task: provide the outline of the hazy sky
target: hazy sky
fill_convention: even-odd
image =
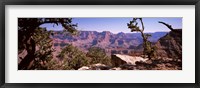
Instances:
[[[109,31],[113,33],[123,32],[128,33],[130,33],[130,29],[128,29],[127,23],[133,19],[129,17],[130,18],[73,18],[72,22],[74,23],[78,23],[78,27],[77,28],[78,30],[91,31],[98,31],[100,32],[105,31]],[[143,18],[143,20],[145,28],[145,32],[151,32],[170,31],[167,27],[162,24],[158,23],[158,21],[162,21],[171,25],[172,25],[173,28],[182,28],[182,18],[168,18],[170,17],[164,18],[160,18],[160,17],[158,18]],[[61,25],[57,26],[55,24],[54,28],[52,24],[43,24],[45,25],[41,25],[41,27],[45,27],[49,30],[61,30],[63,29]]]

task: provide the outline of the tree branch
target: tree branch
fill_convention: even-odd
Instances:
[[[141,22],[142,26],[142,31],[144,31],[144,25],[142,19],[143,18],[139,18]]]
[[[69,18],[43,18],[45,19],[40,19],[39,23],[40,21],[40,25],[47,23],[52,23],[57,24],[55,25],[61,24],[63,28],[73,34],[75,34],[77,30],[74,28],[77,27],[77,24],[71,24],[71,20],[73,19]]]
[[[174,31],[174,30],[171,25],[168,24],[164,22],[160,21],[157,23],[160,23],[166,26],[172,31]]]

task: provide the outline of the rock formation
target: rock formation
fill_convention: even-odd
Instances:
[[[111,60],[112,66],[117,67],[118,67],[125,64],[128,65],[135,65],[135,62],[139,61],[143,61],[143,62],[147,60],[147,59],[140,57],[126,55],[116,54],[115,54],[111,56],[112,59]]]
[[[181,29],[177,29],[173,31],[171,31],[163,37],[161,37],[155,45],[157,48],[157,55],[161,56],[162,57],[168,57],[176,59],[182,59],[182,31]]]
[[[89,66],[84,66],[78,69],[79,70],[108,70],[112,68],[109,66],[103,65],[105,64],[98,63],[97,64],[93,64]]]
[[[102,47],[100,48],[106,49],[106,53],[110,54],[108,55],[115,54],[127,54],[134,50],[137,50],[138,48],[137,46],[141,44],[142,44],[142,38],[140,34],[138,33],[127,33],[119,32],[121,33],[114,34],[108,31],[99,32],[95,31],[80,31],[78,36],[73,36],[67,35],[69,36],[63,36],[68,34],[63,34],[63,33],[58,31],[56,32],[55,32],[53,37],[52,37],[54,41],[54,45],[55,47],[59,46],[64,47],[67,43],[72,44],[77,47],[78,47],[82,50],[86,52],[87,52],[88,48],[92,47],[90,46],[97,47]],[[160,38],[164,36],[167,32],[156,32],[154,33],[149,33],[153,35],[151,36],[153,37],[149,38],[150,41],[155,42]]]

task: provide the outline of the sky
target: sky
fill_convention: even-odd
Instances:
[[[100,32],[105,31],[109,31],[113,33],[117,33],[122,32],[127,33],[131,33],[131,30],[128,28],[127,23],[129,23],[133,18],[130,17],[126,18],[127,17],[119,18],[113,18],[109,17],[107,18],[103,18],[97,17],[99,18],[73,18],[71,22],[75,24],[78,23],[78,25],[77,29],[83,31],[96,31]],[[158,17],[156,18],[141,18],[143,19],[144,27],[145,27],[144,32],[157,32],[170,31],[165,25],[158,23],[158,21],[162,21],[171,25],[175,30],[176,28],[178,29],[182,28],[182,18],[180,17],[173,18],[171,17],[166,17],[164,18]],[[57,26],[52,24],[43,24],[45,25],[41,25],[41,27],[46,27],[48,31],[49,30],[53,30],[56,31],[63,30],[62,26],[60,25]],[[141,29],[141,27],[140,23],[137,25],[139,25]]]

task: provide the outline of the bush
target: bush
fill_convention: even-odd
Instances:
[[[70,44],[68,45],[64,48],[63,49],[59,55],[58,56],[59,58],[63,60],[65,68],[64,66],[64,69],[73,69],[77,70],[79,68],[83,66],[87,66],[89,63],[88,64],[89,60],[88,58],[87,58],[85,53],[81,51],[76,47],[75,47]]]
[[[101,48],[97,47],[93,47],[89,48],[89,50],[87,54],[87,56],[91,58],[90,64],[94,64],[101,63],[107,65],[109,65],[110,67],[111,63],[111,58],[107,56],[105,50]]]

